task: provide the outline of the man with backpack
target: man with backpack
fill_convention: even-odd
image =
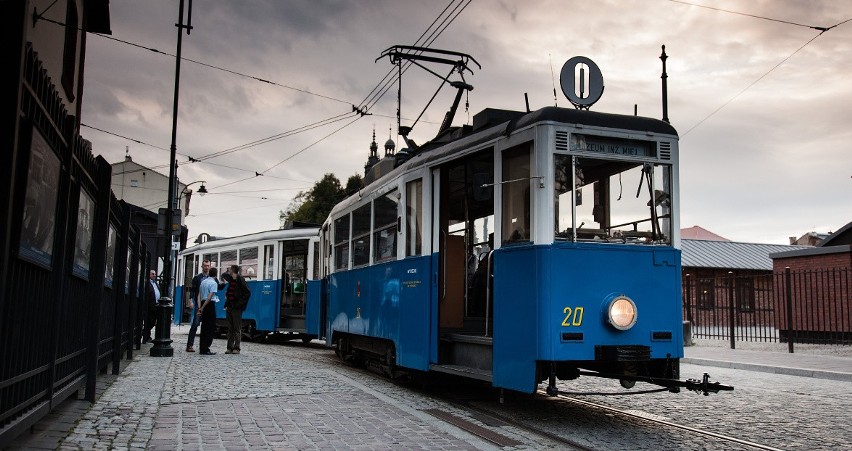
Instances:
[[[232,265],[228,270],[228,274],[227,279],[229,283],[226,293],[226,300],[225,304],[226,318],[228,326],[226,354],[240,354],[240,349],[242,322],[242,315],[247,306],[251,292],[245,280],[240,273],[240,267],[236,265]]]

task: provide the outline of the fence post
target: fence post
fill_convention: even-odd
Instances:
[[[729,307],[729,323],[730,345],[730,349],[735,349],[735,318],[734,285],[734,279],[733,272],[729,271],[729,291],[728,295]]]
[[[786,302],[787,327],[788,335],[788,353],[794,353],[793,332],[793,308],[792,299],[791,276],[791,269],[788,267],[785,268]]]

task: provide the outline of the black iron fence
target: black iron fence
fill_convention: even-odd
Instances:
[[[111,166],[101,157],[93,156],[89,143],[76,134],[75,118],[67,112],[60,96],[32,49],[28,47],[23,62],[20,100],[17,106],[16,145],[10,147],[7,163],[13,165],[12,176],[0,181],[10,194],[10,203],[0,204],[0,214],[9,219],[0,241],[2,295],[0,299],[0,448],[82,388],[86,399],[94,401],[97,376],[111,365],[113,373],[118,374],[122,357],[130,358],[141,337],[142,288],[151,256],[137,229],[131,226],[128,206],[111,195]]]
[[[786,271],[767,274],[741,276],[727,275],[708,277],[684,277],[683,294],[684,320],[691,322],[692,337],[729,340],[733,349],[738,341],[787,343],[790,352],[794,351],[794,343],[852,344],[852,270],[847,268],[806,271]]]

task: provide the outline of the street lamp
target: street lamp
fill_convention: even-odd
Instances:
[[[164,245],[164,259],[163,272],[166,276],[162,282],[161,297],[160,307],[165,311],[174,307],[171,303],[173,298],[172,283],[172,267],[173,263],[171,251],[172,246],[173,212],[176,208],[177,179],[176,174],[176,144],[177,126],[182,35],[185,30],[188,35],[192,29],[191,22],[192,0],[189,0],[189,5],[186,24],[184,24],[184,12],[185,0],[179,0],[179,17],[176,26],[178,28],[177,39],[174,98],[173,105],[173,116],[169,166],[169,178],[168,199],[166,209]],[[166,316],[165,312],[158,321],[157,332],[157,338],[153,347],[150,352],[151,356],[170,357],[174,354],[171,346],[170,331],[162,319]]]

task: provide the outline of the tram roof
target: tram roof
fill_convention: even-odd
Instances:
[[[253,233],[239,236],[215,239],[190,247],[180,252],[183,254],[194,253],[211,249],[235,246],[248,243],[274,240],[297,239],[308,239],[319,235],[319,227],[304,227],[306,228],[278,229]]]
[[[473,119],[473,125],[452,128],[420,146],[411,158],[370,183],[356,195],[351,196],[335,206],[329,214],[333,214],[358,202],[365,196],[371,194],[384,187],[387,182],[406,172],[443,158],[460,150],[504,135],[508,136],[515,131],[543,122],[556,122],[568,125],[578,124],[591,127],[595,126],[630,130],[643,133],[647,132],[678,136],[676,129],[668,123],[661,120],[652,118],[555,107],[545,107],[535,111],[527,112],[487,108],[476,114]]]

